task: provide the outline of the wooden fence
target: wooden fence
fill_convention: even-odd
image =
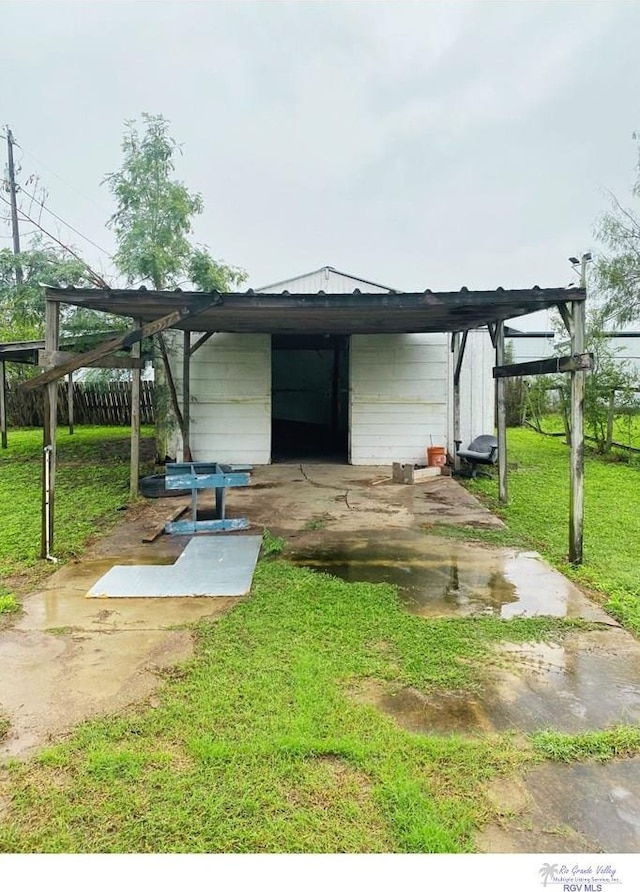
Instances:
[[[130,424],[131,408],[130,382],[113,381],[102,383],[73,382],[73,411],[75,424],[96,424],[126,426]],[[41,388],[25,393],[19,390],[15,382],[7,382],[7,419],[9,427],[22,427],[43,426],[43,392]],[[154,406],[154,383],[142,380],[140,398],[140,419],[142,424],[153,424],[155,419]],[[58,423],[68,425],[68,381],[64,380],[58,384]]]

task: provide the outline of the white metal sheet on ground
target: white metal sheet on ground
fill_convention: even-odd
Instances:
[[[261,544],[261,537],[255,536],[216,536],[192,538],[174,565],[115,566],[96,582],[86,597],[149,597],[238,596],[246,594],[250,589],[254,571]]]

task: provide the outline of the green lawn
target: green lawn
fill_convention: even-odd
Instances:
[[[491,507],[504,518],[509,531],[482,537],[497,542],[513,543],[535,548],[574,579],[603,593],[609,610],[640,635],[640,485],[640,461],[624,462],[587,455],[585,465],[584,565],[572,570],[567,564],[569,485],[569,450],[561,438],[545,437],[527,429],[510,429],[508,433],[508,462],[518,467],[509,471],[509,504],[506,508],[497,504],[496,481],[479,478],[469,484],[472,490],[486,496]]]
[[[427,619],[405,612],[393,586],[346,582],[288,564],[277,556],[277,541],[270,536],[255,575],[252,595],[216,622],[201,622],[195,630],[197,655],[187,663],[167,672],[158,701],[123,715],[85,723],[67,740],[24,763],[13,762],[0,769],[0,795],[8,807],[0,815],[0,852],[473,852],[475,830],[499,815],[486,790],[489,782],[545,760],[607,759],[640,752],[640,728],[626,727],[571,736],[548,730],[535,734],[484,734],[440,737],[410,733],[356,695],[363,685],[411,686],[429,695],[476,690],[493,664],[495,643],[560,639],[580,622],[545,618],[500,620],[494,617]],[[525,431],[510,431],[510,461],[519,463],[510,480],[509,531],[486,534],[495,540],[537,547],[562,566],[567,540],[568,460],[566,446]],[[625,553],[636,532],[637,469],[630,466],[589,461],[587,472],[587,564],[576,573],[592,583],[613,580],[627,598],[636,600],[637,555]],[[92,464],[106,434],[81,433],[69,454],[68,480],[86,490],[80,504],[93,503],[99,486],[104,518],[126,499],[127,463],[118,458],[115,473],[102,475]],[[8,567],[33,562],[37,549],[37,522],[32,549],[25,551],[19,534],[2,538]],[[87,509],[71,540],[77,548],[97,522]],[[14,466],[38,454],[37,444],[26,442]],[[635,613],[615,594],[612,605],[632,621]],[[495,492],[495,482],[477,481],[472,488],[485,494]],[[111,447],[103,462],[110,467],[115,461]],[[30,482],[37,507],[39,487]]]
[[[82,426],[72,436],[61,430],[58,436],[58,468],[56,482],[56,546],[53,553],[60,558],[68,558],[81,551],[88,537],[104,531],[118,519],[117,508],[127,504],[129,497],[129,429],[125,428]],[[12,594],[6,587],[7,580],[22,576],[24,586],[46,568],[40,562],[42,432],[38,430],[10,430],[8,438],[8,450],[0,450],[0,504],[3,508],[0,523],[0,595]],[[149,436],[152,430],[145,430],[142,434]]]

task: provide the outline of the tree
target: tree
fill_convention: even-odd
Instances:
[[[609,250],[611,254],[602,256],[596,263],[594,284],[604,300],[605,315],[609,318],[621,323],[627,322],[640,316],[640,210],[623,206],[614,195],[611,210],[602,216],[596,229],[596,234]],[[633,199],[640,199],[640,147],[636,164],[636,180],[631,190]],[[640,139],[640,133],[634,133],[634,139]]]
[[[150,282],[157,291],[191,282],[198,290],[229,290],[246,280],[246,273],[241,269],[215,261],[204,247],[194,248],[189,241],[193,218],[204,210],[201,194],[190,192],[183,183],[173,177],[175,167],[174,156],[179,147],[169,133],[169,123],[163,116],[142,113],[144,130],[140,132],[135,121],[127,121],[122,145],[123,161],[121,169],[106,176],[105,180],[116,201],[116,210],[107,224],[115,233],[118,249],[114,258],[117,268],[126,278],[129,284],[141,280]]]
[[[60,287],[71,287],[91,284],[91,279],[86,267],[78,260],[44,241],[35,239],[29,248],[17,257],[8,249],[0,249],[0,340],[22,340],[37,339],[43,337],[45,304],[43,284]],[[70,310],[61,320],[64,331],[81,330],[75,310]],[[82,329],[86,330],[95,327],[95,317],[85,315]],[[22,284],[16,284],[16,270],[18,263],[22,271]]]
[[[595,357],[592,371],[585,376],[584,412],[585,426],[594,440],[599,453],[609,452],[611,448],[612,425],[615,419],[635,414],[637,410],[636,389],[640,383],[629,362],[619,358],[611,344],[610,334],[606,331],[607,308],[597,305],[588,311],[585,334],[585,349]],[[570,382],[568,374],[561,374],[552,379],[560,394],[561,408],[565,421],[565,428],[569,434],[568,423],[570,399]],[[567,353],[568,343],[561,341],[556,346],[556,352],[559,356]]]
[[[174,156],[179,147],[169,133],[169,123],[163,116],[142,113],[142,133],[134,120],[126,122],[122,146],[123,162],[120,170],[107,175],[105,180],[116,201],[116,210],[108,222],[116,237],[118,249],[114,259],[117,267],[130,284],[141,281],[149,281],[155,290],[173,288],[189,283],[200,291],[229,291],[247,279],[244,270],[214,260],[205,246],[193,247],[190,242],[193,218],[203,210],[203,200],[200,194],[190,192],[183,183],[174,178]],[[169,416],[165,380],[169,385],[169,393],[174,416],[181,428],[186,459],[190,457],[184,422],[177,399],[164,337],[161,333],[156,339],[162,363],[156,363],[156,444],[159,457],[166,455],[167,429]]]

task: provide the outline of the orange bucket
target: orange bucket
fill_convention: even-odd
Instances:
[[[446,463],[446,451],[445,447],[437,446],[427,447],[427,459],[428,466],[435,467],[443,467]]]

